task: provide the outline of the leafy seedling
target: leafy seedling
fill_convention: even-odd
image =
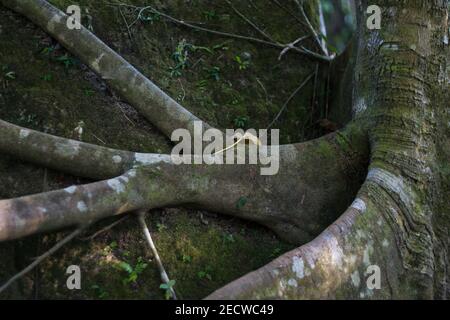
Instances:
[[[166,290],[165,291],[165,296],[166,300],[170,300],[168,299],[172,298],[172,293],[171,291],[174,286],[176,282],[175,280],[170,280],[168,283],[164,283],[160,285],[160,289]]]

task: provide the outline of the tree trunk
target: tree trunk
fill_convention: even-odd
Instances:
[[[378,1],[383,11],[381,30],[369,30],[366,26],[367,0],[358,5],[358,44],[354,77],[353,109],[355,121],[367,125],[371,150],[369,172],[355,202],[340,218],[312,242],[286,254],[260,269],[216,291],[208,298],[395,298],[437,298],[446,299],[449,293],[448,254],[450,213],[448,205],[449,193],[448,159],[450,155],[448,105],[449,98],[448,1],[402,1]],[[381,289],[372,290],[367,287],[366,280],[373,265],[378,266],[381,272]]]

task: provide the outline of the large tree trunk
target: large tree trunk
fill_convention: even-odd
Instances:
[[[267,226],[286,239],[301,244],[323,230],[314,240],[276,259],[267,265],[214,292],[209,298],[445,298],[448,293],[449,180],[448,160],[450,155],[448,107],[449,96],[448,0],[419,0],[405,1],[379,0],[383,15],[380,30],[369,30],[366,25],[367,0],[358,4],[358,25],[353,84],[353,121],[342,131],[307,143],[280,146],[280,174],[271,177],[261,176],[253,166],[175,166],[168,156],[143,154],[108,149],[42,134],[0,122],[0,131],[5,138],[0,142],[0,151],[53,168],[96,179],[116,178],[53,192],[0,201],[0,240],[9,240],[35,233],[84,223],[135,209],[190,204],[255,221]],[[169,134],[173,126],[190,128],[196,118],[166,95],[84,28],[81,34],[81,42],[64,28],[65,16],[48,5],[41,7],[33,1],[1,0],[3,4],[25,15],[47,30],[107,80],[112,87],[127,86],[122,94],[163,131]],[[380,269],[381,287],[375,290],[367,286],[366,279],[373,271],[373,265]],[[354,197],[359,185],[358,177],[365,171],[369,157],[368,173],[351,206],[345,210],[342,205]],[[249,201],[242,208],[235,205],[244,193]],[[83,155],[93,153],[96,159],[88,160]],[[163,116],[155,114],[154,106],[163,111]],[[172,118],[175,122],[166,124],[164,117]],[[94,164],[99,161],[103,164],[98,171]]]
[[[266,266],[213,293],[209,298],[367,298],[446,298],[449,292],[448,255],[450,211],[448,206],[449,192],[448,177],[449,141],[448,104],[449,98],[448,1],[402,1],[377,1],[383,11],[382,30],[369,30],[365,24],[367,0],[358,5],[358,51],[356,59],[353,98],[354,117],[356,121],[367,125],[371,149],[369,172],[353,206],[346,211],[341,218],[310,243],[282,256]],[[371,290],[366,287],[367,269],[371,265],[379,265],[382,277],[380,290]]]

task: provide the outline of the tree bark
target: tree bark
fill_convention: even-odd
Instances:
[[[448,184],[449,135],[447,105],[449,96],[448,1],[404,1],[378,1],[383,10],[382,30],[368,30],[365,23],[367,0],[358,5],[358,50],[356,58],[354,85],[354,115],[357,122],[366,122],[371,146],[371,156],[368,175],[353,205],[334,223],[313,241],[284,255],[263,267],[214,292],[209,298],[396,298],[448,298],[448,253],[450,212],[448,206],[449,191]],[[365,278],[369,265],[380,266],[382,287],[378,290],[367,289]]]

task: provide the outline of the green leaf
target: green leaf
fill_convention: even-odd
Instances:
[[[131,265],[126,262],[123,261],[119,263],[119,266],[122,270],[126,271],[126,272],[131,274],[133,271],[133,267],[132,269]]]
[[[245,197],[240,197],[238,201],[237,200],[236,208],[238,209],[242,209],[240,208],[244,207],[247,202],[247,198]]]

